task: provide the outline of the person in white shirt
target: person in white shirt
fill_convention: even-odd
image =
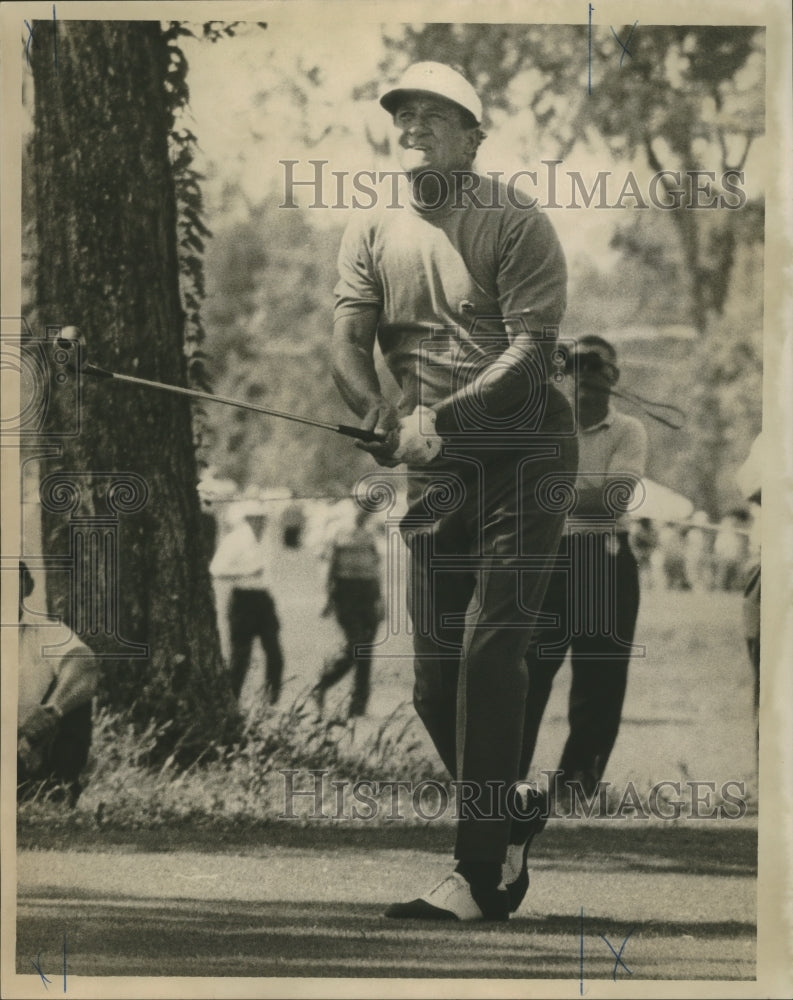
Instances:
[[[736,482],[742,494],[754,509],[753,523],[748,542],[749,553],[744,574],[744,598],[743,609],[744,631],[748,652],[754,675],[754,701],[756,721],[759,726],[760,678],[761,573],[760,542],[760,515],[762,492],[764,445],[761,431],[753,441],[747,458],[736,474]]]
[[[617,411],[610,394],[619,376],[615,349],[601,337],[580,337],[572,365],[578,417],[579,467],[576,483],[577,503],[569,518],[542,608],[544,615],[554,616],[557,625],[541,625],[535,633],[527,655],[529,690],[521,767],[527,775],[554,678],[570,649],[572,664],[572,681],[569,699],[569,735],[558,766],[557,790],[564,794],[566,782],[578,782],[587,796],[591,796],[603,774],[618,734],[639,605],[639,577],[637,561],[630,545],[627,511],[633,500],[635,488],[645,472],[648,446],[646,429],[637,418]]]
[[[18,796],[20,800],[37,793],[43,782],[52,799],[64,799],[73,806],[82,791],[80,776],[87,762],[92,738],[92,702],[99,676],[98,661],[85,644],[63,623],[47,616],[29,611],[24,604],[34,589],[33,579],[25,563],[20,561],[17,779]]]
[[[266,529],[268,519],[263,504],[253,500],[241,502],[236,511],[238,522],[222,539],[210,565],[210,572],[216,579],[232,581],[233,585],[229,602],[230,654],[231,687],[235,696],[239,699],[250,663],[253,640],[259,637],[266,659],[265,677],[267,698],[271,704],[277,703],[281,691],[284,661],[279,636],[280,624],[271,590],[273,558],[271,535]]]

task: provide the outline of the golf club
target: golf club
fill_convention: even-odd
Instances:
[[[590,380],[588,387],[592,390],[610,394],[639,406],[646,415],[674,430],[681,430],[686,414],[677,406],[648,399],[631,391],[614,389],[619,377],[619,367],[605,360],[596,352],[572,352],[567,357],[565,365],[565,374],[576,374],[580,380],[588,372],[597,375],[601,375],[608,385],[604,386]],[[669,417],[655,412],[647,407],[668,411]],[[669,418],[674,414],[679,422]]]
[[[110,371],[88,362],[85,342],[77,327],[64,327],[56,341],[56,345],[60,348],[69,351],[71,355],[71,367],[85,374],[101,379],[110,379],[212,402],[220,403],[324,429],[369,443],[385,440],[385,436],[372,431],[349,425],[326,422],[199,390],[187,388]]]

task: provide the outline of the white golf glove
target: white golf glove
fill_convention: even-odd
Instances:
[[[416,466],[427,465],[441,452],[442,440],[435,431],[436,413],[428,407],[420,405],[414,409],[412,413],[400,419],[398,444],[393,456],[397,461]]]

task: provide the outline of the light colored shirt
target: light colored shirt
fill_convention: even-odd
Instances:
[[[620,412],[611,404],[605,418],[593,426],[578,430],[579,464],[576,484],[578,489],[603,489],[609,478],[641,479],[646,471],[648,444],[647,433],[642,423],[635,417]],[[617,531],[628,531],[628,518],[626,514],[618,514],[615,526]],[[568,522],[568,529],[573,530],[582,524],[576,521],[574,511],[572,523]],[[635,511],[636,516],[641,516],[641,508]]]
[[[238,589],[253,590],[266,590],[272,582],[273,551],[270,533],[266,528],[259,540],[246,519],[229,531],[222,539],[210,564],[210,573],[216,578],[232,578],[234,587]]]
[[[743,497],[748,500],[759,502],[763,475],[763,440],[761,432],[755,439],[752,444],[747,458],[736,474],[736,482]]]
[[[79,652],[89,655],[90,651],[69,627],[55,619],[36,617],[23,613],[19,626],[18,716],[19,725],[24,724],[33,708],[41,704],[43,698],[60,673],[64,659],[68,654]]]
[[[479,177],[475,196],[480,205],[460,194],[461,204],[450,204],[435,210],[421,210],[405,198],[397,208],[380,207],[354,213],[343,237],[338,259],[340,278],[335,290],[337,320],[377,306],[379,313],[378,341],[386,362],[404,395],[400,407],[407,413],[420,402],[429,406],[446,398],[482,368],[483,361],[495,360],[507,349],[517,327],[508,321],[520,315],[527,331],[540,331],[560,323],[566,304],[566,267],[563,253],[551,221],[535,207],[523,208],[511,203],[506,188],[491,177]],[[544,344],[550,354],[554,337]]]

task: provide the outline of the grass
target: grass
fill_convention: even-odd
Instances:
[[[170,761],[157,770],[144,764],[157,735],[153,726],[138,734],[123,718],[101,710],[95,719],[94,738],[83,794],[72,812],[66,811],[52,793],[44,792],[18,806],[19,829],[47,825],[102,828],[112,826],[129,830],[152,829],[180,822],[222,826],[231,822],[267,823],[287,811],[299,820],[308,820],[322,813],[331,816],[352,815],[351,786],[363,774],[371,783],[414,780],[444,781],[440,765],[429,758],[417,733],[418,723],[407,705],[393,711],[362,739],[353,725],[334,718],[319,721],[306,698],[299,698],[283,710],[264,708],[249,718],[243,740],[231,747],[208,746],[207,759],[177,772]],[[391,790],[383,790],[377,812],[383,818],[390,809]],[[340,797],[332,782],[345,782],[344,802]],[[299,792],[318,789],[322,801]],[[286,783],[297,792],[286,802]]]
[[[291,559],[276,589],[287,668],[282,706],[262,707],[263,662],[258,655],[242,693],[249,714],[244,740],[232,747],[209,747],[205,758],[180,774],[169,762],[157,771],[143,764],[156,735],[153,728],[138,734],[122,718],[99,712],[85,790],[72,812],[42,795],[19,806],[19,836],[33,845],[42,829],[154,831],[177,826],[216,830],[273,823],[285,810],[285,781],[293,780],[295,789],[315,789],[309,770],[324,772],[319,808],[312,795],[293,797],[295,822],[304,828],[318,814],[348,817],[367,812],[351,795],[349,784],[340,791],[331,782],[445,781],[445,773],[410,703],[412,679],[410,640],[405,631],[384,637],[373,667],[373,692],[368,715],[353,725],[343,722],[349,682],[345,680],[328,698],[329,717],[318,721],[307,695],[325,656],[340,639],[333,623],[318,616],[323,603],[322,577],[313,554],[303,551]],[[757,791],[752,681],[741,638],[739,594],[649,591],[643,595],[636,640],[644,648],[632,663],[621,731],[607,771],[609,811],[617,809],[630,782],[642,801],[660,781],[680,782],[685,798],[686,782],[712,782],[715,789],[705,788],[711,810],[723,804],[725,782],[743,782],[742,795],[750,815],[756,811]],[[566,710],[570,671],[563,668],[554,687],[535,754],[534,777],[556,765],[567,733]],[[395,808],[418,828],[429,824],[411,805],[409,794],[388,789],[372,792],[377,814],[366,822],[369,827],[386,825]],[[424,816],[438,812],[437,788],[429,787],[421,800]],[[672,804],[677,793],[666,785],[660,800]],[[442,813],[433,825],[446,826],[452,822],[452,814]],[[299,772],[290,780],[281,772]]]

